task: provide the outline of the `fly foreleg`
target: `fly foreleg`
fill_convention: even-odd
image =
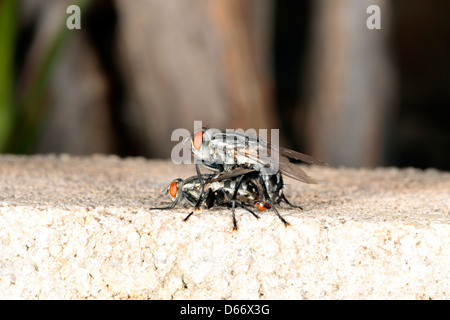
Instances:
[[[176,205],[178,202],[179,198],[176,198],[171,205],[167,207],[162,207],[150,208],[147,210],[165,210],[174,209]]]

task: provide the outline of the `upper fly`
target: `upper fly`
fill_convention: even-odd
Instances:
[[[308,155],[272,144],[264,139],[240,132],[203,128],[193,134],[191,141],[192,151],[200,164],[212,170],[222,172],[228,172],[238,168],[243,168],[258,171],[264,176],[271,176],[279,172],[289,177],[305,183],[315,183],[315,180],[310,177],[298,166],[290,162],[289,159],[302,161],[309,164],[322,165],[327,164]]]

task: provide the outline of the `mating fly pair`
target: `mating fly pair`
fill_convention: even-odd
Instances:
[[[302,169],[289,161],[289,159],[298,160],[310,164],[322,165],[326,164],[307,155],[291,150],[273,145],[263,139],[242,132],[202,128],[191,137],[191,150],[197,160],[196,165],[197,175],[184,180],[178,179],[173,181],[169,186],[168,191],[173,201],[170,207],[154,209],[173,209],[180,199],[185,199],[196,208],[184,219],[186,220],[195,212],[199,212],[201,207],[204,203],[208,209],[214,205],[223,206],[228,206],[232,207],[233,229],[237,229],[235,210],[236,205],[243,208],[258,217],[250,208],[255,207],[261,211],[271,208],[285,225],[290,225],[279,213],[275,206],[283,201],[292,207],[301,208],[290,203],[283,193],[283,183],[282,174],[294,179],[307,183],[316,183]],[[215,172],[215,174],[201,174],[198,163]]]

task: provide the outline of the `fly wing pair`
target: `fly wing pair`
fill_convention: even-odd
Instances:
[[[247,173],[254,170],[261,171],[270,166],[276,158],[274,155],[278,152],[278,161],[277,165],[281,173],[293,179],[306,183],[316,183],[316,181],[305,173],[299,166],[289,161],[289,159],[296,160],[315,165],[326,166],[327,164],[308,155],[272,144],[266,140],[253,136],[237,132],[216,131],[212,136],[208,144],[210,151],[223,147],[224,141],[229,141],[232,145],[227,151],[232,153],[227,156],[231,156],[237,165],[242,165],[228,172],[223,172],[214,180],[221,179],[226,179]],[[270,150],[270,157],[268,154]],[[232,146],[236,146],[234,149]]]

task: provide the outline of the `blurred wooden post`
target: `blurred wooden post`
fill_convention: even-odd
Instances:
[[[108,101],[108,88],[107,81],[101,69],[101,64],[96,54],[82,30],[72,30],[68,41],[57,60],[48,85],[48,114],[41,134],[34,151],[38,153],[66,153],[77,154],[112,153],[116,152],[114,129],[110,120]],[[70,15],[66,13],[67,8],[72,4],[83,5],[81,0],[73,1],[66,0],[62,1],[21,1],[21,10],[22,19],[28,23],[34,20],[36,21],[36,30],[34,39],[28,54],[28,62],[35,63],[45,54],[51,40],[61,27],[66,28],[64,23]],[[81,28],[86,28],[86,23],[82,20]]]
[[[256,50],[251,39],[250,13],[256,5],[254,1],[229,0],[225,1],[186,0],[138,0],[132,1],[116,0],[119,16],[119,29],[120,35],[118,46],[128,91],[127,104],[130,127],[137,136],[143,137],[144,153],[149,156],[158,157],[169,157],[171,148],[170,139],[172,131],[177,128],[193,129],[194,120],[202,120],[204,125],[219,128],[271,128],[271,94],[258,56],[264,53]]]
[[[393,70],[389,62],[388,38],[391,9],[389,1],[381,0],[319,0],[313,2],[313,19],[309,70],[306,82],[308,86],[305,92],[308,97],[307,136],[308,152],[332,165],[359,166],[375,166],[383,164],[384,141],[388,123],[393,106],[394,88]],[[381,30],[368,30],[366,23],[371,14],[365,12],[372,3],[381,7]]]

